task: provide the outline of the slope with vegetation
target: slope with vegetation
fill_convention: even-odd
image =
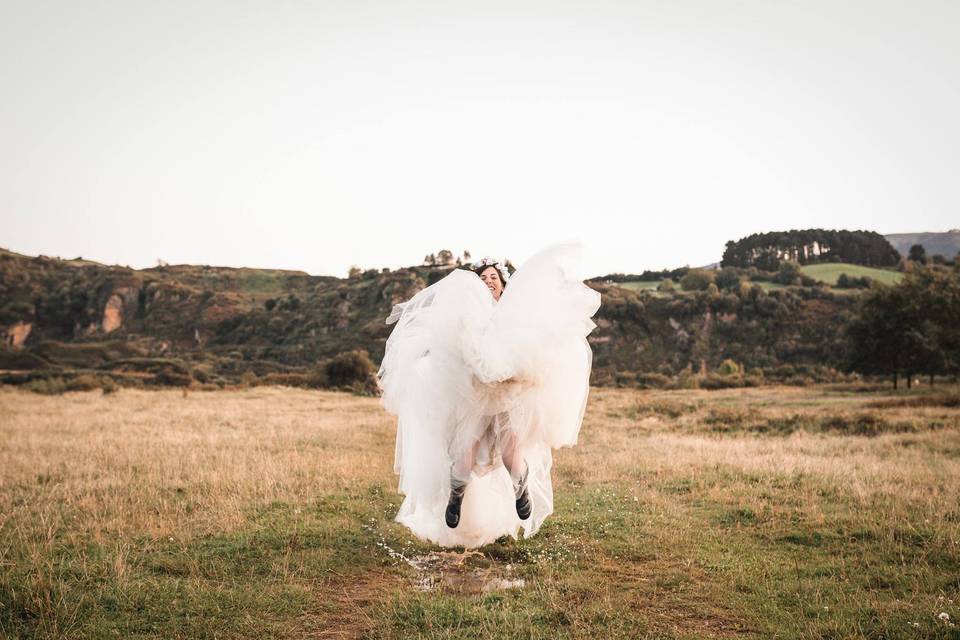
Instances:
[[[216,387],[269,383],[309,387],[346,387],[375,393],[375,371],[391,328],[383,322],[393,306],[456,269],[458,261],[445,254],[422,265],[395,270],[351,269],[350,278],[312,276],[301,272],[180,265],[137,270],[94,263],[0,252],[0,334],[6,338],[0,353],[0,382],[27,384],[39,391],[149,384]],[[861,311],[858,295],[848,295],[817,281],[840,269],[837,285],[865,289],[882,276],[899,277],[894,271],[872,270],[870,282],[835,265],[800,265],[785,260],[772,272],[730,266],[719,270],[681,269],[641,274],[647,279],[634,291],[619,275],[587,283],[603,296],[595,331],[588,337],[595,355],[592,380],[595,384],[645,387],[744,386],[770,381],[847,380],[839,370],[886,374],[878,369],[847,368],[849,345],[844,329]],[[956,274],[946,265],[923,266],[908,261],[902,269],[934,269]]]

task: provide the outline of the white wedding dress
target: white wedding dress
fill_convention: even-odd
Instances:
[[[596,325],[591,319],[600,306],[600,294],[583,284],[579,271],[580,244],[568,243],[550,246],[529,259],[511,276],[498,303],[476,273],[460,268],[395,307],[386,323],[397,322],[388,340],[380,371],[384,407],[398,417],[395,470],[400,476],[399,491],[406,496],[396,518],[422,539],[444,546],[478,547],[506,534],[516,538],[522,526],[526,538],[534,534],[554,509],[551,478],[552,449],[576,443],[588,396],[592,354],[586,337]],[[496,430],[512,428],[529,469],[528,484],[533,514],[524,522],[517,516],[512,480],[500,460]],[[450,491],[451,462],[479,442],[476,463],[462,503],[460,522],[456,528],[447,528],[444,514]]]

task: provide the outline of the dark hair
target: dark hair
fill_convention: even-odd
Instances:
[[[501,272],[497,265],[483,265],[478,267],[473,268],[474,273],[476,273],[479,277],[487,268],[494,268],[500,281],[503,288],[506,288],[506,283]]]

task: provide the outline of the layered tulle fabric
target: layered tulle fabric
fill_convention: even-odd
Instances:
[[[395,306],[387,322],[397,322],[387,342],[380,373],[384,406],[398,417],[395,470],[400,475],[399,491],[406,496],[396,518],[421,538],[446,546],[478,547],[504,535],[533,535],[553,509],[551,474],[553,448],[576,444],[587,400],[592,353],[585,338],[595,326],[591,319],[601,304],[599,294],[583,284],[579,268],[580,245],[571,243],[547,247],[518,268],[497,302],[476,274],[459,268],[404,303]],[[528,483],[533,510],[529,519],[521,522],[515,511],[513,482],[499,459],[502,430],[512,429],[529,469]],[[476,464],[465,494],[458,528],[449,529],[443,515],[450,489],[451,463],[478,442]]]

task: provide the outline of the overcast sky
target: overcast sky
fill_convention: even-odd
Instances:
[[[491,2],[81,1],[60,2],[0,0],[0,246],[24,253],[86,258],[144,268],[157,262],[301,269],[314,274],[345,275],[349,267],[407,266],[442,248],[510,258],[518,263],[549,242],[578,237],[587,245],[587,276],[718,261],[726,241],[759,231],[811,227],[869,229],[883,233],[944,230],[960,226],[960,10],[959,2],[642,0],[615,2]]]

